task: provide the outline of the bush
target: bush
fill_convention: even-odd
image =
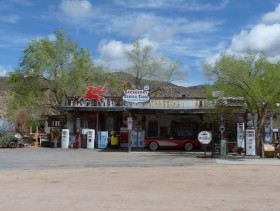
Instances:
[[[9,134],[10,133],[0,132],[0,147],[7,147],[9,143],[13,138],[13,135]]]

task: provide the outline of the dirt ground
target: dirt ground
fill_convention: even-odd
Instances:
[[[0,210],[40,211],[71,210],[149,210],[185,210],[197,210],[201,211],[206,210],[259,210],[280,211],[280,168],[276,166],[246,165],[193,165],[195,166],[173,167],[151,167],[93,168],[69,169],[17,170],[0,170]]]

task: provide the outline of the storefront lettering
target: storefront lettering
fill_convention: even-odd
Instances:
[[[198,108],[199,106],[199,101],[195,100],[167,100],[169,99],[155,100],[151,99],[150,102],[144,107],[155,107],[172,108]]]

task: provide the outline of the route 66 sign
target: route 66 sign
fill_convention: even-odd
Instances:
[[[201,144],[209,144],[211,142],[212,138],[212,134],[210,132],[206,131],[201,131],[198,135],[198,139]]]

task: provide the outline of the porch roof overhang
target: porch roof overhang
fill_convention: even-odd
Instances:
[[[151,113],[158,112],[181,114],[194,113],[205,113],[207,109],[200,109],[180,108],[176,107],[172,108],[170,107],[166,108],[158,107],[140,107],[120,106],[115,106],[109,107],[111,106],[106,107],[102,106],[61,106],[57,108],[61,111],[71,112],[75,111],[84,112],[129,112]]]

